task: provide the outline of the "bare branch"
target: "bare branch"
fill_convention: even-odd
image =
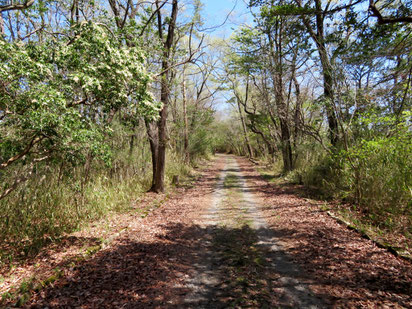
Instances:
[[[161,5],[156,8],[156,9],[149,18],[148,20],[142,29],[139,35],[140,36],[142,36],[144,33],[147,27],[155,16],[157,15],[160,10],[167,2],[168,1],[164,1]]]
[[[7,196],[16,189],[17,189],[18,185],[28,180],[33,173],[34,171],[34,163],[37,163],[45,160],[51,157],[48,155],[41,158],[38,158],[34,159],[30,167],[30,171],[25,175],[22,175],[16,179],[15,179],[14,183],[3,192],[0,196],[0,200],[6,197]]]
[[[39,28],[35,29],[29,33],[27,34],[23,37],[18,36],[20,37],[18,38],[22,41],[28,38],[32,35],[38,32],[39,31],[41,31],[44,27],[44,25],[43,25]]]
[[[0,170],[5,168],[7,167],[24,156],[25,155],[29,153],[33,146],[42,141],[45,137],[43,136],[34,136],[24,150],[18,154],[10,158],[5,162],[1,164],[0,165]]]
[[[5,11],[16,10],[21,10],[26,9],[34,4],[35,0],[27,0],[23,3],[21,4],[17,4],[13,2],[15,1],[11,1],[11,3],[6,5],[0,5],[0,13]]]

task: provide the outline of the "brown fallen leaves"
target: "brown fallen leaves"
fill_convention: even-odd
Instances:
[[[31,300],[24,306],[28,308],[76,308],[179,308],[184,295],[188,293],[185,283],[187,275],[191,270],[192,256],[198,247],[201,240],[199,236],[199,228],[193,223],[198,214],[209,205],[210,193],[213,189],[215,177],[221,167],[219,163],[209,169],[205,169],[196,186],[190,189],[178,188],[166,199],[143,218],[139,213],[132,213],[116,216],[113,223],[125,230],[104,249],[98,252],[91,258],[70,269],[66,269],[64,277],[52,286],[32,295]]]
[[[238,159],[241,169],[254,193],[259,199],[266,219],[286,250],[296,262],[301,265],[309,275],[316,279],[318,285],[311,287],[320,295],[324,295],[329,301],[330,306],[334,308],[412,308],[412,267],[410,263],[393,255],[384,249],[379,248],[371,241],[363,238],[357,232],[350,230],[339,224],[332,218],[312,205],[304,199],[297,197],[296,190],[291,186],[278,186],[267,184],[246,159]]]
[[[192,273],[197,251],[202,244],[204,230],[197,224],[197,217],[209,207],[214,184],[224,161],[220,159],[210,168],[206,169],[195,187],[189,189],[179,188],[168,199],[143,218],[138,212],[113,216],[111,223],[113,227],[105,231],[105,237],[115,236],[106,247],[73,267],[64,269],[63,277],[38,293],[33,293],[25,308],[185,308],[184,297],[190,291],[185,284]],[[377,247],[370,241],[362,238],[355,232],[347,229],[303,199],[296,196],[292,188],[277,187],[266,183],[247,160],[239,158],[238,162],[252,192],[260,203],[265,217],[291,258],[318,283],[310,287],[318,294],[322,296],[330,308],[412,308],[412,265]],[[50,252],[35,262],[38,266],[50,264],[54,266],[59,263],[50,258],[54,254]],[[101,238],[100,234],[90,230],[82,232],[84,237]]]

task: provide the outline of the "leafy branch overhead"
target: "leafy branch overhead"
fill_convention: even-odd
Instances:
[[[104,136],[110,133],[110,123],[114,112],[126,106],[138,114],[150,119],[156,119],[161,106],[153,97],[149,90],[151,78],[145,67],[145,57],[143,51],[136,44],[132,47],[122,45],[119,37],[115,36],[105,27],[89,21],[72,27],[59,41],[49,39],[40,45],[33,42],[25,43],[0,41],[0,58],[2,62],[0,69],[1,88],[0,105],[2,120],[0,124],[0,132],[3,137],[0,149],[1,167],[6,169],[11,163],[24,158],[26,163],[46,153],[51,157],[67,157],[74,163],[84,157],[84,149],[89,148],[93,155],[101,158],[110,164],[110,151],[104,141]],[[85,109],[97,111],[94,121],[90,121],[86,115],[80,111]]]
[[[321,14],[324,16],[330,15],[338,12],[352,8],[359,4],[365,2],[365,0],[350,1],[348,4],[340,4],[333,8],[329,8],[325,10],[319,10],[319,8],[313,7],[307,4],[303,6],[300,0],[295,0],[293,4],[284,4],[262,7],[262,16],[308,16],[317,14]],[[371,15],[377,18],[378,24],[408,23],[412,23],[412,13],[411,8],[403,5],[396,11],[396,15],[387,15],[379,8],[389,6],[385,3],[378,6],[374,0],[369,0],[369,4],[368,8]],[[257,5],[257,1],[252,1],[250,5]]]

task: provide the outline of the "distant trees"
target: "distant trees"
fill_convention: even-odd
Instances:
[[[234,75],[231,84],[236,101],[242,105],[244,111],[250,120],[250,128],[262,138],[265,142],[270,144],[269,149],[280,149],[285,172],[293,170],[294,164],[293,144],[299,133],[300,128],[298,124],[300,120],[301,100],[300,95],[292,96],[292,89],[299,93],[300,87],[296,79],[296,66],[306,61],[308,57],[301,47],[307,44],[298,31],[296,20],[290,17],[272,17],[268,8],[264,7],[256,17],[256,24],[253,30],[246,27],[240,30],[234,38],[233,53],[229,57],[228,73]],[[244,82],[243,86],[246,92],[243,96],[246,99],[241,99],[239,93],[240,81]],[[265,119],[261,117],[265,114],[267,115],[266,121],[270,123],[257,125]],[[262,126],[269,127],[269,131],[258,127]],[[262,103],[255,102],[258,97]],[[249,97],[249,103],[245,101]]]
[[[288,1],[259,0],[250,2],[251,11],[254,15],[254,24],[239,27],[228,48],[226,63],[228,78],[227,84],[233,95],[233,100],[241,106],[239,126],[244,122],[253,152],[262,156],[281,155],[283,172],[293,176],[296,181],[321,188],[326,195],[336,195],[355,202],[377,222],[409,213],[412,205],[406,201],[412,187],[411,178],[405,177],[404,172],[411,173],[412,166],[403,159],[411,155],[411,137],[410,127],[412,102],[411,97],[411,52],[412,40],[410,24],[411,4],[405,1],[342,1],[294,0]],[[250,155],[251,151],[246,148],[240,152]],[[243,112],[247,115],[242,122]]]
[[[360,102],[355,100],[357,104],[349,106],[348,94],[352,92],[350,84],[354,81],[358,86],[357,96],[370,90],[371,81],[388,72],[380,64],[405,68],[400,84],[399,74],[395,73],[396,85],[389,93],[400,88],[407,89],[410,64],[406,42],[411,42],[406,19],[390,25],[381,25],[368,18],[375,13],[371,8],[371,15],[359,9],[360,1],[343,2],[336,4],[332,1],[294,1],[251,1],[251,8],[255,15],[253,30],[249,27],[240,28],[234,38],[231,49],[235,51],[228,61],[228,66],[236,74],[237,84],[233,89],[234,96],[238,99],[239,80],[243,80],[243,85],[251,93],[245,95],[251,97],[257,91],[266,104],[266,114],[273,123],[282,154],[285,172],[293,169],[293,148],[299,135],[304,133],[323,143],[323,139],[319,135],[319,131],[305,121],[306,115],[302,114],[303,103],[301,90],[303,81],[322,81],[322,95],[319,94],[319,87],[315,87],[317,96],[316,105],[325,112],[330,144],[336,150],[348,146],[348,121],[354,117],[352,108],[356,112]],[[409,16],[411,8],[401,3],[398,8],[382,5],[394,16]],[[250,102],[244,109],[245,113],[255,117],[249,117],[249,127],[256,131],[256,116],[263,113],[254,107],[251,115],[249,108],[256,103]],[[403,95],[391,96],[391,104],[398,104],[398,116],[404,109],[408,94],[404,90]],[[313,79],[307,74],[314,68],[319,69],[320,79],[317,72],[313,72]],[[379,48],[380,43],[387,47],[385,51]],[[387,83],[388,79],[382,78],[382,82]],[[370,2],[370,8],[376,4]],[[399,86],[406,81],[406,86]]]

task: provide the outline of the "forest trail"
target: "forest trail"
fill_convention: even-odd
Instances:
[[[25,307],[32,308],[255,308],[412,308],[412,268],[410,264],[377,247],[370,241],[338,224],[318,207],[297,196],[292,188],[275,186],[267,183],[246,159],[228,155],[218,155],[214,163],[202,170],[202,175],[193,188],[179,188],[163,203],[144,218],[131,213],[120,216],[114,220],[123,224],[124,233],[120,234],[105,248],[77,265],[63,269],[64,276],[46,289],[32,295]]]
[[[243,175],[235,158],[223,155],[224,167],[218,178],[210,209],[200,219],[199,224],[208,231],[207,238],[208,248],[199,254],[199,259],[196,264],[196,276],[188,282],[193,292],[188,296],[186,305],[193,308],[231,308],[235,307],[246,308],[254,307],[259,308],[289,307],[300,308],[320,308],[324,307],[321,301],[308,289],[306,280],[302,278],[301,272],[297,266],[293,264],[278,244],[273,232],[268,226]]]

